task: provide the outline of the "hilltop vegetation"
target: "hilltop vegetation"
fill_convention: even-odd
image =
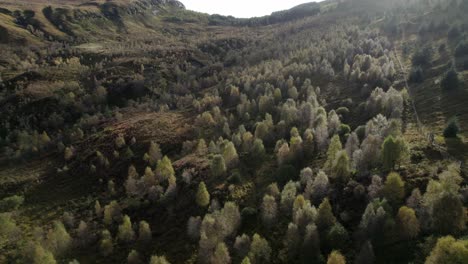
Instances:
[[[464,263],[468,262],[467,217],[468,196],[466,162],[468,155],[467,136],[468,18],[467,1],[407,1],[333,0],[307,4],[259,18],[243,19],[191,12],[175,0],[97,1],[0,1],[0,206],[0,263],[314,263]]]

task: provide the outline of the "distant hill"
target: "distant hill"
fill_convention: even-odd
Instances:
[[[137,20],[141,21],[147,18],[155,17],[160,12],[173,12],[169,10],[185,10],[184,5],[178,1],[172,0],[139,0],[125,1],[121,0],[103,1],[43,1],[39,0],[31,1],[0,1],[0,11],[1,15],[0,20],[3,22],[1,28],[2,35],[0,38],[2,42],[14,41],[18,43],[30,42],[37,43],[38,41],[69,38],[76,40],[82,40],[87,39],[87,35],[96,33],[109,27],[113,27],[118,31],[125,31],[126,26],[123,17],[126,16],[128,20]],[[100,28],[92,28],[93,24],[103,26]]]

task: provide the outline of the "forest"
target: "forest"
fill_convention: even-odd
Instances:
[[[65,264],[106,263],[153,264],[186,263],[216,264],[313,263],[320,264],[371,263],[468,264],[468,15],[468,0],[331,0],[309,3],[262,17],[244,19],[189,11],[178,0],[0,0],[0,263]]]

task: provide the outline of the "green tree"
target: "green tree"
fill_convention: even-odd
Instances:
[[[289,144],[285,142],[283,143],[280,142],[282,141],[278,141],[277,144],[278,147],[276,153],[278,164],[281,165],[285,164],[289,162],[291,158],[290,147],[289,149]],[[278,144],[279,143],[282,145],[278,146]]]
[[[408,151],[409,152],[407,144],[405,140],[401,137],[393,138],[393,136],[388,136],[385,140],[382,146],[382,161],[384,170],[389,171],[394,169],[396,165],[404,161],[408,156]]]
[[[56,256],[65,254],[67,252],[71,245],[72,239],[71,237],[66,230],[62,222],[60,221],[55,221],[54,224],[54,228],[50,230],[47,234],[47,238],[46,242],[47,248],[51,250]]]
[[[119,204],[115,201],[111,201],[110,204],[105,206],[104,209],[104,222],[106,225],[110,225],[114,222],[119,221],[121,218],[121,210]]]
[[[419,66],[417,66],[412,68],[409,78],[409,81],[412,83],[422,83],[424,80],[424,76],[422,68]]]
[[[135,236],[134,229],[133,231],[131,220],[129,216],[127,215],[126,214],[123,218],[123,222],[122,223],[118,228],[118,239],[123,242],[126,243],[128,243],[134,240]]]
[[[199,140],[197,145],[196,150],[197,155],[204,156],[208,154],[208,147],[205,140],[203,138]]]
[[[301,253],[301,258],[303,263],[307,263],[312,259],[322,260],[322,256],[320,254],[320,242],[319,233],[317,229],[317,226],[313,223],[309,223],[306,227]],[[318,261],[317,261],[313,263],[322,263]]]
[[[128,160],[133,158],[134,156],[134,154],[130,146],[128,146],[128,148],[127,146],[123,152],[122,158],[123,156],[123,158]]]
[[[346,262],[345,258],[339,251],[335,250],[331,252],[331,253],[328,257],[327,264],[346,264]]]
[[[256,127],[255,132],[255,137],[258,139],[265,140],[267,137],[269,133],[269,128],[266,122],[259,122]]]
[[[404,206],[402,206],[399,210],[397,216],[397,227],[400,232],[402,238],[405,239],[413,239],[417,237],[419,233],[420,229],[420,225],[414,210],[408,207]]]
[[[131,250],[127,258],[127,263],[130,264],[138,264],[142,263],[141,260],[140,255],[135,249]]]
[[[226,167],[224,158],[220,155],[215,155],[212,160],[211,165],[211,169],[213,176],[218,177],[225,175],[226,171]]]
[[[148,243],[152,238],[152,234],[151,229],[149,225],[146,221],[140,221],[139,226],[139,236],[138,240],[144,243]]]
[[[388,136],[385,140],[382,146],[382,154],[383,168],[388,171],[389,170],[393,170],[395,166],[398,156],[398,147],[395,140],[392,136]]]
[[[456,70],[453,66],[449,71],[447,71],[442,80],[440,84],[441,84],[442,89],[446,90],[447,91],[454,90],[458,89],[460,83],[457,71]]]
[[[96,199],[95,206],[95,213],[97,217],[101,217],[102,215],[102,208],[100,202],[97,200]]]
[[[329,246],[334,248],[337,249],[344,250],[349,240],[349,235],[346,229],[338,222],[336,222],[331,228],[326,237]]]
[[[336,158],[336,154],[342,150],[342,144],[338,135],[334,135],[331,140],[330,144],[328,148],[327,154],[327,158],[326,162],[324,166],[324,169],[329,172],[332,168],[334,161],[335,163]]]
[[[15,222],[12,218],[12,214],[10,213],[0,213],[0,241],[2,241],[2,243],[0,243],[0,251],[6,246],[8,246],[15,243],[20,232],[20,231]]]
[[[273,225],[276,220],[277,214],[277,205],[276,201],[274,197],[267,194],[263,197],[263,200],[261,208],[261,214],[262,220],[265,225],[269,227]]]
[[[254,143],[251,149],[251,154],[252,160],[253,160],[261,164],[260,162],[263,160],[266,154],[265,148],[262,140],[260,139],[256,139],[255,138]]]
[[[145,170],[144,177],[143,175],[143,180],[145,184],[148,188],[157,184],[156,180],[155,175],[153,171],[150,167],[146,167]],[[136,184],[136,178],[135,180],[135,186]]]
[[[247,257],[246,257],[242,260],[241,264],[251,264],[250,259]]]
[[[439,233],[444,235],[451,234],[455,235],[459,233],[465,229],[465,209],[462,202],[458,196],[453,194],[443,193],[441,197],[434,202],[432,215],[433,217],[433,226]]]
[[[291,156],[295,161],[300,160],[303,158],[303,143],[302,139],[299,135],[296,128],[293,128],[293,130],[295,129],[296,132],[294,134],[298,135],[296,136],[292,136],[290,140],[290,150]]]
[[[291,214],[291,210],[296,197],[297,189],[296,185],[293,181],[289,181],[284,187],[281,193],[281,197],[280,202],[281,208],[287,215]]]
[[[47,146],[51,141],[51,140],[46,131],[42,131],[44,132],[41,134],[39,139],[41,147],[42,146]]]
[[[33,264],[55,264],[57,263],[55,259],[53,254],[49,251],[45,249],[39,244],[35,244],[32,258],[33,262]]]
[[[244,234],[240,235],[242,236],[237,236],[234,243],[233,247],[235,254],[235,256],[239,259],[243,259],[247,258],[248,260],[248,257],[246,257],[250,249],[251,241],[250,237],[248,235]],[[249,261],[250,264],[250,258],[248,261]]]
[[[170,264],[170,262],[164,257],[166,256],[152,256],[150,260],[150,264]]]
[[[319,206],[316,222],[317,226],[321,232],[327,230],[335,224],[336,220],[335,216],[334,216],[332,211],[332,207],[328,199],[329,198],[325,198]]]
[[[107,230],[103,230],[101,236],[101,240],[99,244],[100,253],[104,256],[109,256],[113,251],[113,242],[112,237],[109,231]]]
[[[231,262],[231,260],[228,249],[224,243],[222,242],[216,246],[215,250],[210,262],[212,264],[230,264]]]
[[[426,259],[425,264],[459,264],[468,263],[468,240],[456,240],[451,236],[447,236],[438,239],[437,244],[436,244],[428,258]]]
[[[125,146],[126,144],[125,138],[124,138],[122,134],[119,134],[117,138],[115,140],[115,146],[119,149]]]
[[[66,147],[64,153],[64,158],[67,162],[68,161],[72,159],[74,155],[74,151],[73,147]]]
[[[392,206],[396,206],[400,204],[401,203],[403,199],[405,194],[405,190],[404,188],[405,182],[403,181],[398,173],[393,172],[388,175],[382,190],[383,195]]]
[[[227,167],[232,168],[236,166],[239,160],[239,159],[236,148],[232,142],[230,142],[226,144],[226,145],[223,152],[223,156],[225,163]]]
[[[351,131],[351,129],[349,125],[345,124],[341,124],[338,129],[338,135],[339,135],[341,139],[346,140],[349,135],[350,135]]]
[[[281,102],[282,98],[282,93],[280,89],[278,88],[277,87],[274,91],[274,96],[276,104],[277,103]]]
[[[339,184],[343,186],[344,185],[348,182],[351,175],[351,169],[350,160],[345,150],[342,150],[338,152],[337,151],[335,160],[333,163],[331,171],[333,176],[337,182]]]
[[[431,46],[429,45],[426,46],[422,48],[416,50],[418,51],[413,55],[412,61],[413,65],[414,66],[429,66],[433,58],[433,51]]]
[[[205,207],[209,205],[210,201],[210,195],[208,191],[204,182],[200,182],[196,196],[196,201],[197,205],[201,207]]]
[[[146,157],[145,160],[150,163],[151,167],[152,166],[156,165],[158,160],[160,160],[162,156],[160,146],[156,142],[152,141],[151,140],[150,145],[148,151],[145,156]]]
[[[315,148],[315,139],[311,129],[307,129],[304,133],[303,139],[304,137],[303,147],[306,158],[312,158]]]
[[[373,251],[372,243],[368,240],[363,244],[359,253],[356,258],[355,263],[358,264],[371,264],[375,263],[375,255]]]
[[[269,245],[268,241],[257,234],[254,234],[253,237],[250,249],[250,252],[248,253],[248,257],[253,264],[265,263],[269,263],[272,251],[271,247]]]
[[[166,156],[164,156],[158,163],[156,170],[157,175],[163,179],[164,180],[169,180],[175,176],[175,172],[173,168],[171,160]]]
[[[293,223],[289,223],[287,231],[285,236],[284,243],[285,246],[287,250],[288,258],[291,262],[295,259],[296,259],[300,243],[301,243],[301,236],[297,225]]]

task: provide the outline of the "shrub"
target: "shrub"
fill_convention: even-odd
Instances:
[[[1,200],[0,203],[0,212],[7,212],[16,210],[22,205],[24,201],[24,197],[23,196],[13,195],[14,196],[7,197]]]
[[[422,49],[420,49],[413,54],[412,62],[414,66],[427,66],[431,63],[433,54],[432,47],[428,46],[427,46]]]
[[[337,114],[344,118],[345,118],[349,115],[350,111],[347,107],[339,107],[336,111]]]
[[[448,123],[444,131],[444,137],[447,138],[456,138],[458,133],[459,133],[459,126],[458,121],[456,117],[453,117]]]
[[[414,67],[411,72],[409,77],[409,81],[412,83],[422,83],[424,80],[423,72],[421,67],[417,66],[418,67]]]
[[[457,45],[457,46],[455,50],[455,57],[462,57],[468,55],[468,41],[466,40],[462,41]]]
[[[448,32],[448,38],[451,40],[457,39],[461,35],[460,30],[458,26],[452,26]]]
[[[448,91],[457,89],[459,86],[459,78],[455,68],[452,67],[449,71],[447,71],[443,78],[441,82],[441,88]]]
[[[349,135],[349,134],[351,131],[351,129],[349,125],[345,124],[341,124],[339,127],[338,131],[338,135],[339,135],[341,139],[346,139]]]
[[[298,176],[298,172],[296,168],[294,166],[290,165],[282,165],[276,172],[276,181],[277,181],[279,185],[283,185],[287,183],[290,180],[295,180]]]

